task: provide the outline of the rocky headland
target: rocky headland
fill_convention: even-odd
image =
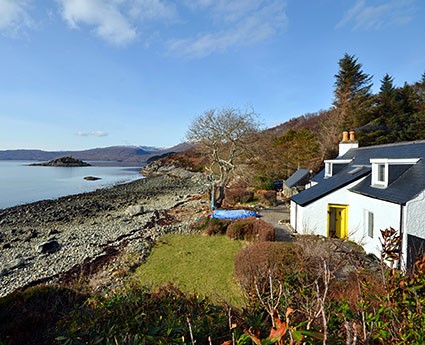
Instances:
[[[59,167],[83,167],[90,166],[92,165],[88,163],[78,159],[76,159],[72,157],[63,157],[55,159],[46,162],[29,164],[32,166],[40,166]]]
[[[122,273],[145,260],[153,243],[163,234],[172,232],[181,233],[191,233],[191,223],[208,210],[208,202],[203,196],[207,187],[206,182],[201,174],[188,172],[182,169],[167,168],[167,173],[154,174],[152,170],[145,170],[143,174],[150,176],[129,183],[78,195],[63,197],[0,210],[0,296],[4,296],[17,289],[42,283],[65,283],[77,280],[84,276],[91,288],[97,291],[117,286],[122,283]]]

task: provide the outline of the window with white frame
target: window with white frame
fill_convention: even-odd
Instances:
[[[410,158],[396,159],[380,158],[378,159],[370,159],[370,163],[372,164],[372,182],[371,180],[372,187],[383,188],[388,187],[389,175],[389,169],[391,169],[391,165],[412,165],[416,163],[420,158]]]
[[[388,174],[387,169],[388,165],[384,163],[378,162],[376,163],[372,163],[372,186],[384,188],[387,187],[387,178]]]
[[[353,159],[336,159],[334,160],[325,160],[325,176],[323,177],[327,178],[332,177],[334,173],[334,166],[340,167],[343,165],[349,164],[352,160]],[[336,172],[337,171],[340,170],[335,168]]]
[[[330,162],[326,162],[325,165],[325,177],[331,177],[332,175],[332,163]]]
[[[374,234],[374,213],[367,210],[365,210],[365,232],[367,232],[368,237],[373,238]]]
[[[386,172],[386,168],[385,164],[378,164],[377,169],[377,181],[380,182],[385,183]]]

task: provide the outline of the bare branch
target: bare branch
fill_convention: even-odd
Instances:
[[[229,180],[237,167],[242,161],[243,154],[246,150],[247,146],[259,129],[259,124],[256,119],[257,115],[251,111],[247,111],[243,112],[237,109],[230,108],[220,110],[212,109],[195,118],[186,135],[188,140],[196,144],[199,149],[210,158],[210,165],[207,169],[213,179],[212,184],[218,186],[220,190],[220,195],[217,201],[224,199],[223,191]]]

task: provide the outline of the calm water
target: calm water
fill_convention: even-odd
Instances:
[[[129,182],[133,180],[141,178],[137,168],[95,166],[85,167],[52,167],[30,166],[28,165],[34,162],[26,161],[0,161],[0,209],[13,206],[46,199],[53,199],[62,196],[92,191],[119,183]],[[87,181],[82,178],[89,175],[102,178],[96,181]]]

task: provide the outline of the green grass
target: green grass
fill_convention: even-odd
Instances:
[[[243,306],[245,302],[241,289],[234,279],[234,258],[243,246],[243,242],[231,240],[224,236],[180,235],[173,234],[164,236],[154,248],[146,263],[137,269],[133,278],[138,284],[154,287],[172,283],[182,291],[188,293],[194,293],[200,296],[208,297],[215,302],[225,302],[234,306]]]

